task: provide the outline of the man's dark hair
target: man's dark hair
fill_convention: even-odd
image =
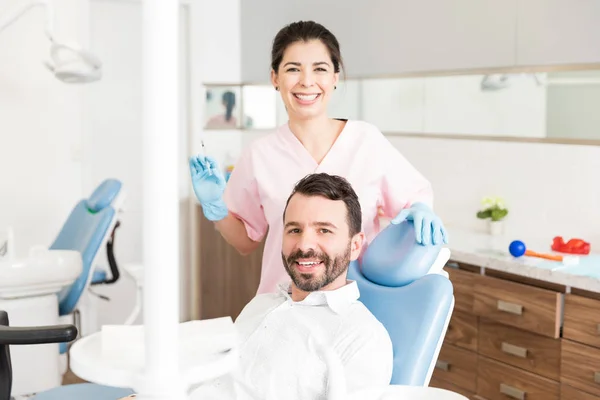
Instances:
[[[322,173],[316,173],[307,175],[297,183],[287,200],[283,215],[284,218],[290,199],[297,193],[308,197],[317,196],[321,196],[333,200],[341,200],[345,203],[347,211],[347,221],[349,226],[350,236],[353,236],[361,231],[362,219],[362,212],[358,197],[351,185],[345,178],[339,176]]]

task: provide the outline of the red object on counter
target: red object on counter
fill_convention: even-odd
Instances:
[[[553,239],[552,250],[559,252],[571,254],[582,254],[586,255],[590,253],[590,243],[586,242],[581,239],[570,239],[566,244],[561,236],[558,236]]]

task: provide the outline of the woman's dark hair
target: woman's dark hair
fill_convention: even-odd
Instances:
[[[227,91],[223,93],[222,98],[223,103],[225,104],[226,110],[225,120],[230,121],[232,116],[232,112],[235,105],[236,98],[234,93],[230,91]]]
[[[285,219],[285,212],[291,198],[297,193],[310,197],[315,196],[321,196],[331,200],[341,200],[345,203],[347,211],[347,220],[349,227],[349,232],[351,237],[362,231],[362,213],[360,203],[357,195],[349,182],[344,178],[339,176],[322,173],[314,173],[306,176],[297,183],[294,188],[286,203],[283,215]]]
[[[320,40],[327,48],[333,63],[334,71],[338,74],[343,68],[343,61],[341,55],[340,46],[335,36],[324,26],[313,21],[299,21],[290,24],[281,29],[274,38],[271,54],[271,68],[277,73],[279,67],[282,61],[285,50],[292,44],[300,41],[307,42],[311,40]]]

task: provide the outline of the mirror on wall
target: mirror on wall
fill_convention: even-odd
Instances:
[[[230,85],[232,86],[212,86],[206,88],[206,97],[204,115],[204,119],[205,129],[241,129],[241,104],[242,100],[240,95],[241,91],[241,86]]]
[[[330,117],[366,120],[387,134],[405,134],[521,138],[564,140],[600,140],[600,67],[596,70],[576,70],[510,73],[477,74],[340,80],[330,100],[329,111]],[[212,125],[225,124],[229,121],[240,129],[271,129],[287,122],[287,114],[280,93],[267,85],[242,85],[227,87],[211,87],[212,101],[207,100],[207,130]],[[232,96],[235,100],[231,114],[236,121],[227,120]],[[239,97],[240,92],[242,107],[238,106]]]
[[[371,79],[362,81],[362,118],[375,124],[384,132],[395,133],[412,133],[531,138],[574,139],[589,139],[600,140],[600,113],[594,111],[600,103],[600,70],[568,71],[533,73],[489,74],[443,76],[390,79],[385,80]]]

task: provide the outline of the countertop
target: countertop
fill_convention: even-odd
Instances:
[[[522,238],[495,236],[458,229],[449,228],[450,237],[448,247],[451,251],[451,261],[459,262],[530,278],[554,283],[567,286],[567,288],[575,288],[600,293],[600,254],[593,254],[594,247],[592,242],[592,254],[579,256],[579,263],[575,265],[566,265],[561,262],[525,256],[517,258],[513,257],[508,251],[509,244],[514,240],[521,240],[526,244],[527,248],[539,253],[561,254],[551,251],[551,238],[545,241]]]

